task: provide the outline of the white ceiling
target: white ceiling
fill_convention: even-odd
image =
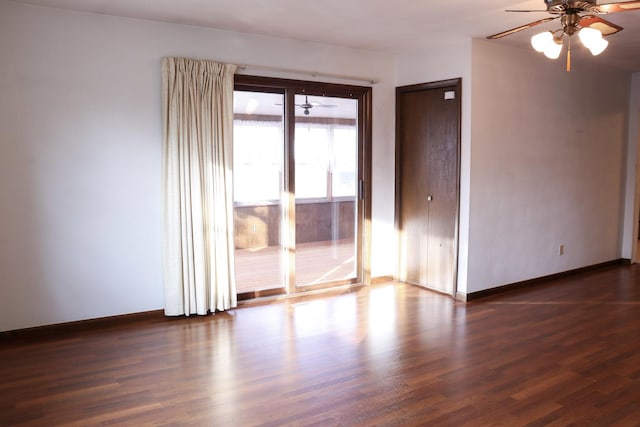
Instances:
[[[505,13],[504,9],[546,9],[543,0],[512,1],[505,0],[261,0],[14,0],[25,3],[119,16],[212,27],[220,29],[303,40],[392,53],[417,50],[447,40],[479,38],[549,16],[545,13]],[[610,45],[600,58],[617,67],[636,71],[640,71],[640,10],[630,12],[610,14],[606,19],[623,26],[625,30],[609,37]],[[494,42],[526,46],[531,36],[539,31],[536,27]],[[559,28],[559,23],[555,22],[539,26],[540,30]]]

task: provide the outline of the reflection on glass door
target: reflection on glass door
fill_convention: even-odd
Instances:
[[[234,166],[234,231],[237,293],[255,296],[284,292],[283,253],[281,245],[284,145],[283,94],[245,91],[234,91],[234,144],[233,148]]]
[[[358,189],[358,103],[357,99],[304,95],[296,94],[295,133],[294,139],[295,179],[295,286],[304,287],[333,282],[353,282],[357,279]]]

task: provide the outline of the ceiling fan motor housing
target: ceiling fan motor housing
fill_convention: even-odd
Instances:
[[[570,12],[561,16],[561,22],[563,29],[564,33],[571,36],[577,32],[580,22],[580,16],[576,13]]]
[[[548,12],[557,14],[561,13],[570,12],[591,12],[598,13],[597,0],[576,1],[566,0],[543,0],[547,6]]]

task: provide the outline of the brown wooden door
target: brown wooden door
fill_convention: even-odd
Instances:
[[[460,80],[442,82],[397,88],[397,192],[398,228],[401,234],[400,268],[402,280],[454,295],[457,263],[457,236],[459,188],[460,93]]]

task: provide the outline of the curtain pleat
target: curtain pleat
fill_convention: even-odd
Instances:
[[[233,104],[233,77],[236,65],[181,58],[165,58],[162,63],[163,79],[164,152],[163,163],[164,215],[163,255],[165,315],[202,314],[230,309],[237,305],[234,268],[232,154]]]

